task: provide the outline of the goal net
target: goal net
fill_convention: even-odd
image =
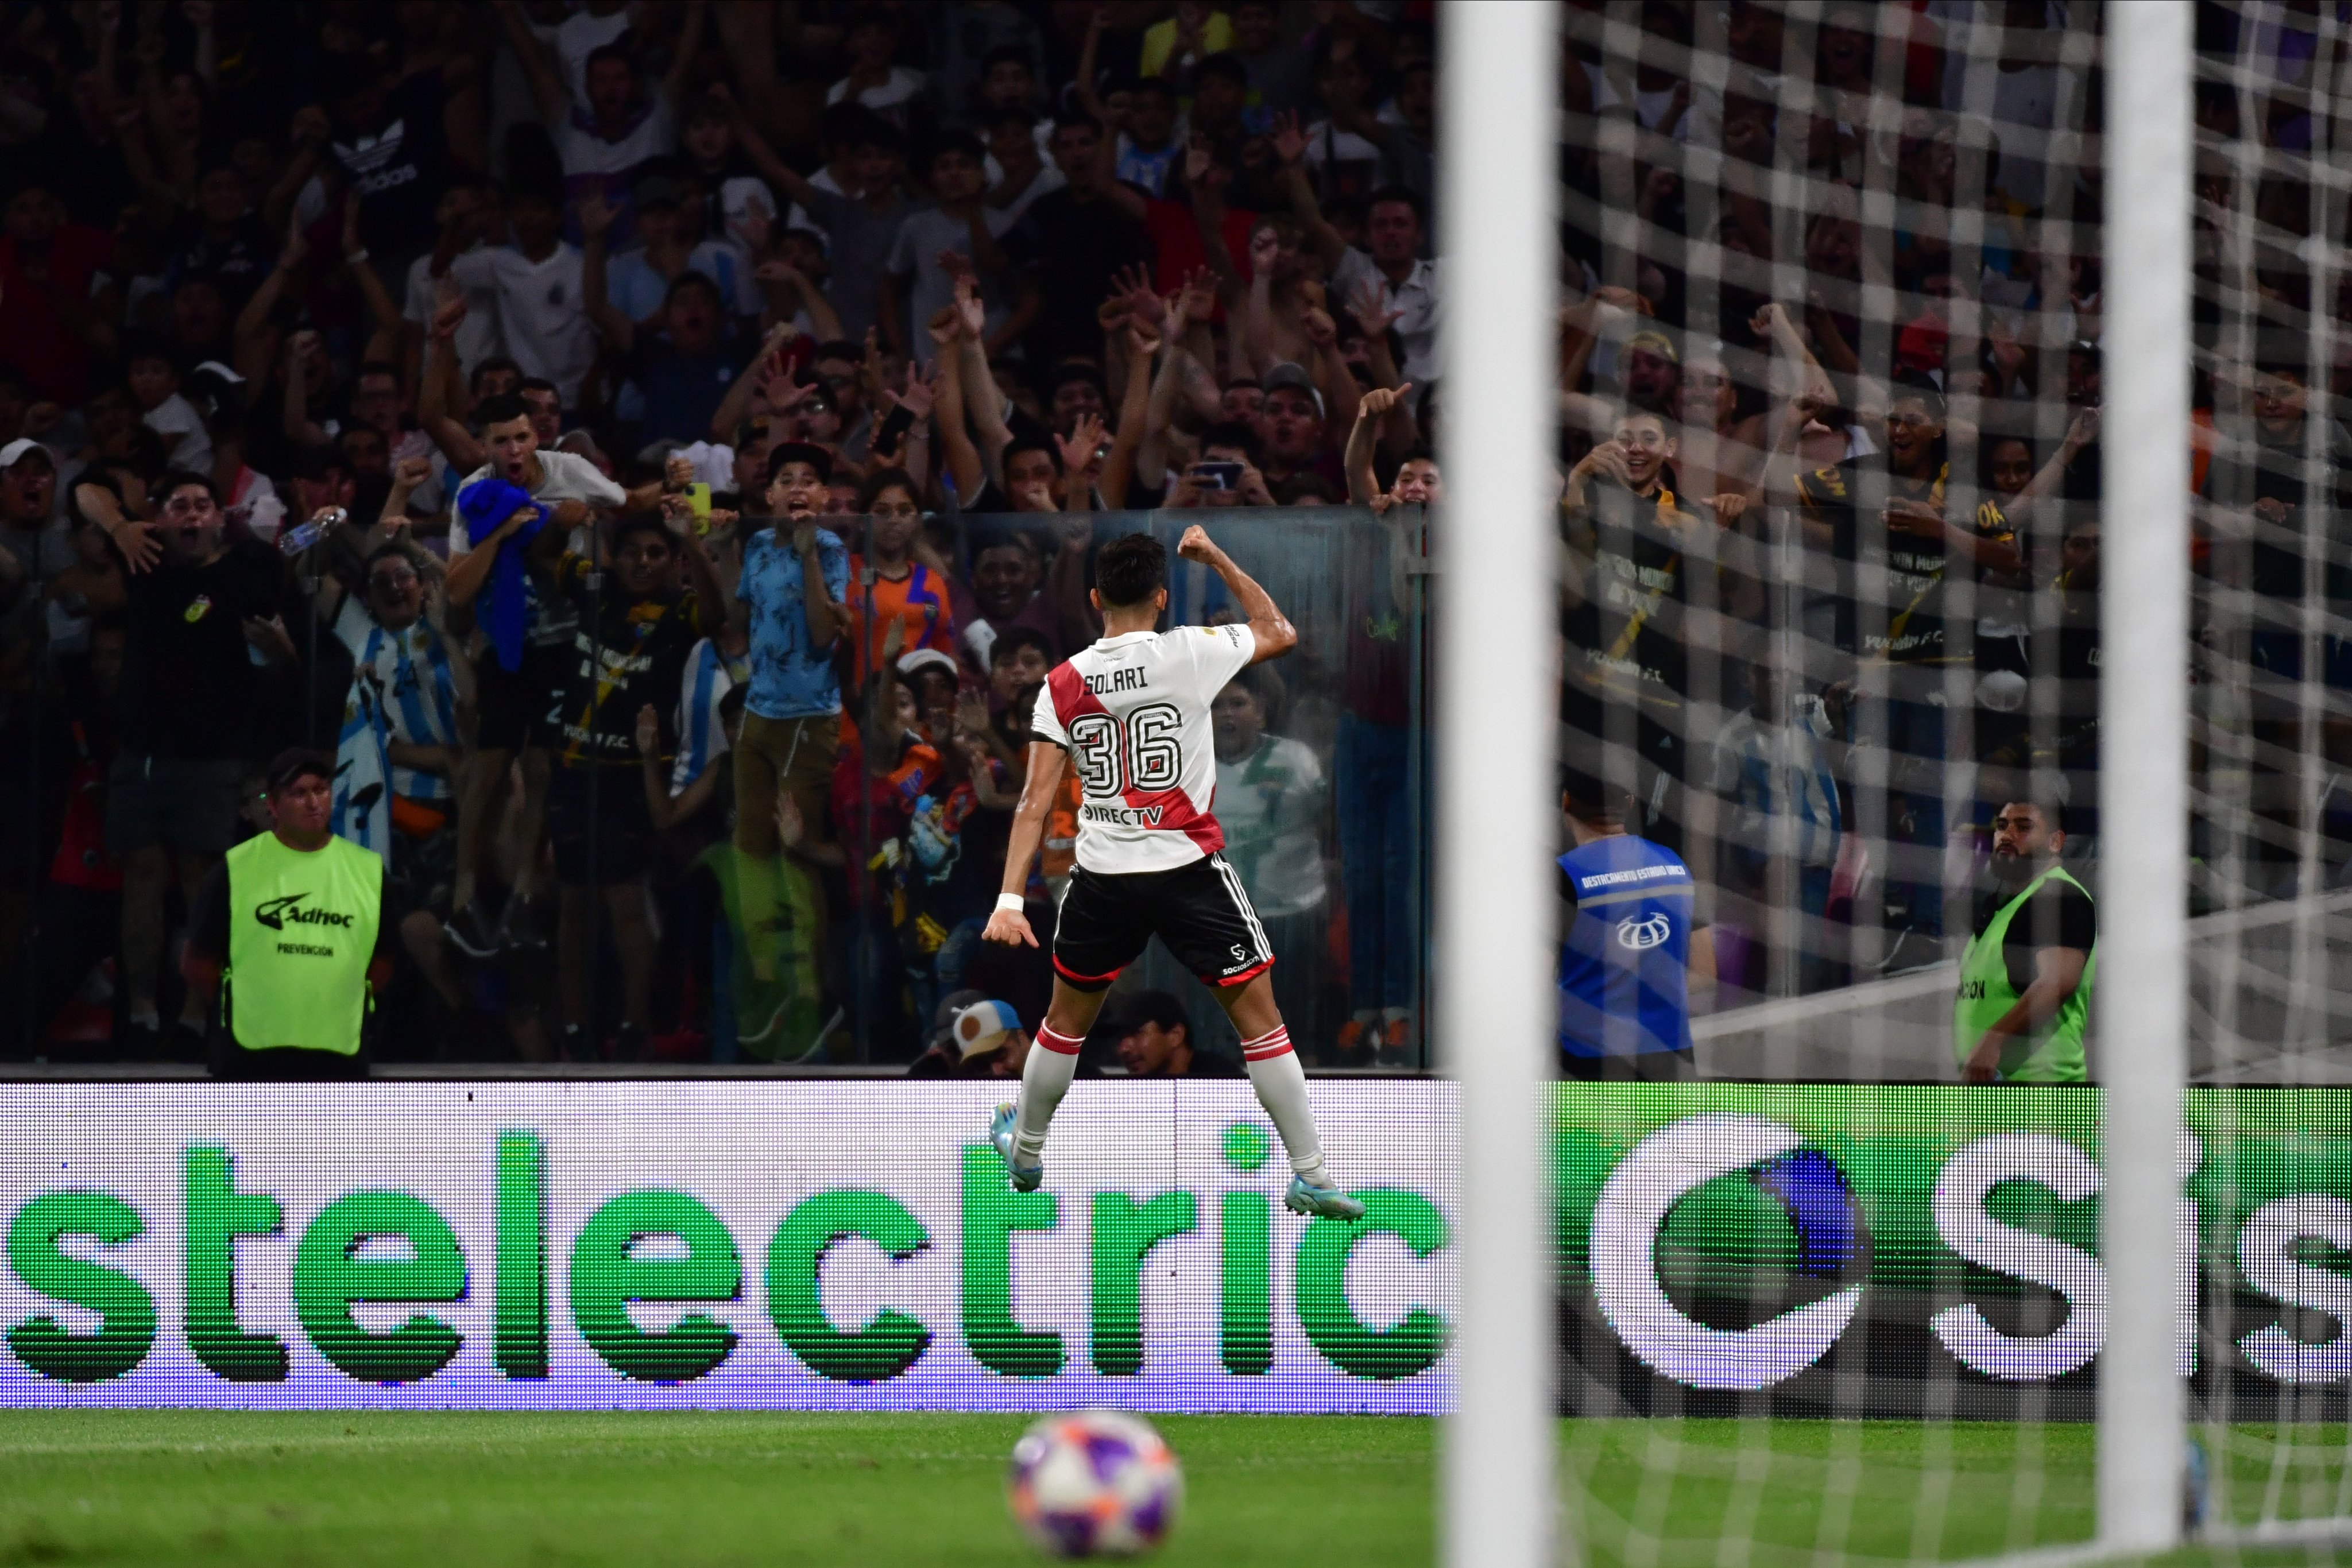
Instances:
[[[1557,319],[1538,331],[1559,423],[1541,540],[1558,560],[1557,854],[1624,830],[1691,873],[1688,1058],[1631,993],[1580,1025],[1565,957],[1549,1126],[1559,1558],[1638,1564],[2081,1558],[2197,1538],[2226,1562],[2264,1546],[2352,1540],[2352,433],[2334,398],[2352,383],[2346,151],[2352,143],[2352,14],[2337,4],[1649,3],[1558,10]],[[1542,921],[1630,946],[1673,940],[1643,901],[1571,869]],[[1496,654],[1468,570],[1476,539],[1441,550],[1440,665]],[[1466,1236],[1463,1452],[1482,1404],[1476,1232]],[[1494,973],[1455,966],[1466,931],[1440,866],[1440,991]],[[1480,1066],[1459,1040],[1475,1204]],[[1478,815],[1455,772],[1440,777],[1444,821]],[[1486,416],[1472,382],[1448,398],[1456,422]]]

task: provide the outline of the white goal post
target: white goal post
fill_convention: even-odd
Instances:
[[[1441,8],[1442,228],[1448,407],[1442,464],[1447,488],[1437,553],[1434,1037],[1461,1091],[1460,1293],[1455,1411],[1444,1434],[1443,1555],[1458,1568],[1537,1568],[1552,1561],[1554,1417],[1549,1178],[1544,1142],[1553,1007],[1550,868],[1542,851],[1557,836],[1551,713],[1557,701],[1549,641],[1517,658],[1477,657],[1475,646],[1493,626],[1534,632],[1553,625],[1551,319],[1555,301],[1558,12],[1550,2],[1455,5]],[[1519,570],[1465,570],[1470,549]]]
[[[2112,199],[2106,209],[2105,429],[2140,436],[2104,443],[2105,667],[2126,677],[2101,681],[2101,920],[2095,1070],[2103,1082],[2101,1238],[2109,1307],[2097,1396],[2098,1545],[2106,1552],[2157,1552],[2176,1545],[2181,1533],[2185,1396],[2176,1360],[2179,1329],[2179,1162],[2187,1023],[2189,516],[2193,23],[2191,0],[2142,0],[2107,9],[2105,155]]]
[[[1448,404],[1444,464],[1449,499],[1436,561],[1436,940],[1434,1037],[1461,1088],[1461,1291],[1455,1408],[1444,1439],[1442,1551],[1459,1568],[1528,1568],[1580,1554],[1556,1536],[1549,1181],[1544,1134],[1550,1030],[1551,898],[1541,846],[1554,839],[1551,659],[1476,657],[1486,627],[1544,628],[1552,622],[1550,321],[1555,302],[1558,8],[1538,1],[1446,6],[1441,72]],[[2099,1043],[2104,1090],[2102,1234],[2109,1298],[2098,1407],[2098,1538],[2089,1554],[2161,1552],[2179,1541],[2185,1398],[2175,1367],[2179,1278],[2177,1155],[2186,1048],[2188,473],[2193,27],[2189,0],[2147,0],[2108,11],[2107,398],[2106,428],[2148,437],[2105,444],[2106,603],[2132,608],[2105,626],[2108,667],[2172,676],[2106,682],[2102,695],[2104,834]],[[1525,564],[1523,571],[1449,571],[1473,539],[1481,556]]]

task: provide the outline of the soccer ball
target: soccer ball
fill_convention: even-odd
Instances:
[[[1056,1558],[1137,1555],[1158,1545],[1175,1523],[1182,1495],[1181,1471],[1171,1451],[1149,1423],[1134,1416],[1110,1410],[1090,1410],[1045,1417],[1033,1426],[1014,1447],[1007,1496],[1013,1516],[1041,1552]]]

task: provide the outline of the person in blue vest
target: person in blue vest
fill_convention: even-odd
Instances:
[[[1627,831],[1630,796],[1581,771],[1569,769],[1563,779],[1562,810],[1574,847],[1558,858],[1562,942],[1558,971],[1558,1041],[1562,1076],[1576,1079],[1678,1080],[1696,1076],[1690,1021],[1692,991],[1711,989],[1716,973],[1711,933],[1696,920],[1692,873],[1675,853]]]

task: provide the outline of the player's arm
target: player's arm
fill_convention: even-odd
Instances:
[[[1061,747],[1049,741],[1033,741],[1028,749],[1026,776],[1010,834],[999,907],[992,912],[982,933],[985,940],[1010,946],[1039,946],[1023,908],[1004,903],[1004,898],[1021,899],[1042,843],[1045,820],[1058,792],[1068,758]]]
[[[1197,525],[1189,528],[1180,542],[1179,554],[1184,559],[1212,566],[1245,617],[1255,640],[1255,651],[1249,663],[1262,662],[1285,655],[1296,646],[1298,638],[1295,628],[1272,600],[1269,594],[1212,541],[1203,528]]]

